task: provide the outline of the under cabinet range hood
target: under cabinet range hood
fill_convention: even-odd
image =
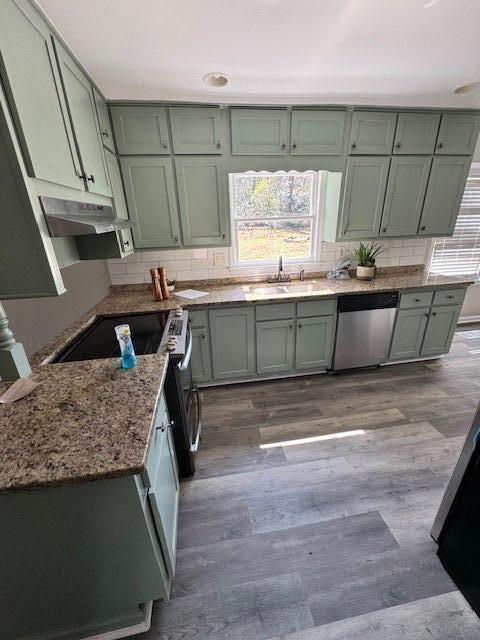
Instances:
[[[49,232],[51,237],[66,237],[107,233],[132,227],[132,223],[128,220],[116,217],[113,208],[108,205],[98,205],[56,198],[41,196],[40,201],[46,220]]]

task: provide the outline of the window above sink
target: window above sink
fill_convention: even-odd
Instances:
[[[279,254],[283,256],[285,263],[314,262],[318,257],[319,236],[318,236],[321,183],[321,172],[310,171],[302,172],[293,171],[287,172],[252,172],[230,174],[229,179],[232,234],[232,266],[249,266],[272,265],[277,263]]]

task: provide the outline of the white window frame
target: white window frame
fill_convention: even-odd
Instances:
[[[449,275],[436,271],[431,271],[431,267],[435,251],[436,243],[439,243],[452,238],[452,235],[445,238],[441,237],[437,238],[432,238],[430,242],[429,252],[428,259],[428,272],[433,275]],[[470,169],[469,178],[474,177],[480,180],[480,162],[473,162]],[[480,273],[478,273],[476,281],[476,285],[480,285]],[[459,215],[461,214],[461,204],[460,206]],[[480,237],[480,230],[479,235]],[[473,273],[472,276],[473,279]]]
[[[301,257],[283,257],[284,264],[307,264],[319,261],[320,251],[320,220],[323,216],[323,206],[324,202],[322,185],[324,181],[325,172],[312,170],[302,171],[258,171],[253,170],[247,171],[230,173],[228,177],[229,181],[229,196],[231,235],[232,242],[230,251],[231,261],[231,267],[236,268],[260,267],[276,265],[278,261],[278,256],[270,260],[240,261],[239,240],[237,229],[238,222],[260,221],[266,218],[236,218],[234,203],[234,180],[236,176],[259,175],[273,176],[280,175],[289,175],[296,174],[301,175],[306,173],[314,175],[314,186],[312,196],[312,216],[296,216],[295,219],[312,219],[311,251],[309,256]],[[292,216],[270,218],[268,219],[277,221],[292,219]]]

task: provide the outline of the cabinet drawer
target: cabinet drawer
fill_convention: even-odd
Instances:
[[[190,325],[192,328],[199,327],[204,327],[208,326],[208,317],[207,310],[202,310],[192,311],[188,310],[188,316]]]
[[[146,466],[146,469],[142,475],[145,486],[148,487],[154,486],[157,476],[161,450],[163,442],[166,436],[169,420],[164,396],[162,395],[160,398],[156,414],[154,420],[153,428]]]
[[[295,309],[294,303],[279,303],[281,304],[262,305],[258,305],[256,309],[256,318],[258,321],[282,319],[286,319],[294,317]]]
[[[433,291],[427,291],[425,292],[417,292],[411,293],[401,294],[399,308],[413,308],[426,307],[431,305],[433,297]]]
[[[330,299],[332,300],[318,301],[319,300],[302,302],[297,304],[297,317],[309,317],[327,315],[334,315],[336,308],[336,299]]]
[[[435,291],[433,299],[433,305],[441,305],[458,304],[462,304],[466,293],[466,288],[461,288],[459,289],[450,289]]]

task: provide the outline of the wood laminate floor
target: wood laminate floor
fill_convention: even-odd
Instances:
[[[204,430],[195,478],[181,483],[177,570],[169,604],[155,604],[151,632],[138,637],[148,640],[479,640],[480,623],[439,563],[429,530],[480,397],[480,336],[456,334],[450,355],[434,361],[398,365],[331,376],[324,375],[204,389]],[[263,444],[350,431],[358,433],[346,437],[281,447],[259,448]],[[479,330],[475,325],[460,330]]]

